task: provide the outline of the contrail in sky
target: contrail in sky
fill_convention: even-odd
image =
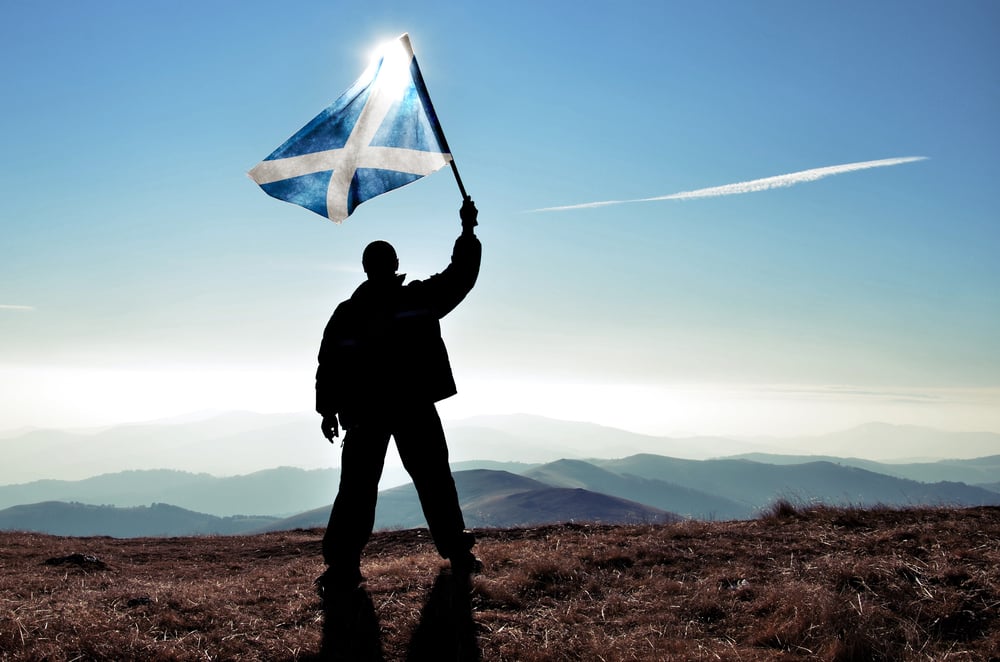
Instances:
[[[600,207],[619,204],[668,200],[681,200],[741,194],[792,186],[799,183],[815,181],[826,177],[855,171],[896,165],[924,160],[929,157],[912,156],[852,163],[818,168],[742,182],[648,198],[625,200],[610,200],[563,206],[550,207],[530,210],[536,212],[562,211]]]
[[[11,310],[28,311],[32,311],[36,310],[34,306],[19,305],[7,304],[0,304],[0,310]]]

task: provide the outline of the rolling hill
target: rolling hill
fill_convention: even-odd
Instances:
[[[339,481],[339,469],[306,470],[288,467],[280,467],[238,476],[221,477],[171,470],[140,470],[101,475],[78,481],[43,480],[24,484],[0,486],[0,509],[16,505],[46,501],[62,501],[126,507],[147,505],[154,502],[167,503],[187,509],[221,517],[241,515],[287,516],[331,502]]]
[[[11,507],[0,511],[0,531],[29,531],[66,536],[106,536],[126,538],[139,537],[243,534],[263,528],[275,519],[266,517],[230,517],[222,518],[195,512],[165,504],[125,508],[61,502],[45,502]]]
[[[591,463],[577,460],[561,460],[527,471],[526,475],[549,485],[571,488],[582,488],[641,503],[667,510],[685,517],[708,520],[745,518],[752,514],[752,508],[746,504],[698,490],[657,479],[615,473]]]
[[[740,460],[718,460],[694,461],[644,454],[616,460],[594,460],[598,466],[620,474],[660,480],[697,490],[759,508],[780,497],[796,501],[820,501],[830,504],[855,505],[994,505],[1000,503],[995,492],[959,483],[946,482],[926,483],[880,474],[863,469],[826,462],[813,462],[783,466]]]
[[[676,515],[654,507],[583,489],[553,487],[542,482],[503,471],[471,470],[453,473],[467,525],[471,527],[495,527],[532,526],[557,522],[580,521],[614,523],[666,522],[678,520]],[[427,526],[413,485],[405,485],[380,492],[376,512],[376,529],[401,529]],[[331,507],[327,506],[269,524],[261,531],[275,531],[326,526]]]
[[[995,481],[1000,474],[1000,454],[971,459],[954,459],[915,463],[896,463],[878,462],[855,457],[846,457],[803,455],[783,455],[768,453],[747,453],[723,459],[743,459],[766,464],[785,465],[822,461],[865,469],[877,473],[923,482],[961,482],[971,485],[982,485]]]

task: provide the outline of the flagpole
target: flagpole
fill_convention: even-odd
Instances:
[[[450,164],[456,180],[459,189],[464,201],[470,199],[470,198],[465,189],[454,158],[453,155]]]
[[[423,83],[419,68],[415,68],[415,74],[420,87],[424,89],[426,103],[431,116],[435,118],[436,128],[445,146],[448,145],[443,129],[437,119],[429,93]],[[464,202],[471,199],[466,191],[461,178],[453,155],[451,155],[450,164]],[[411,58],[415,61],[415,57],[409,37],[408,33],[405,33],[400,36],[399,40]]]

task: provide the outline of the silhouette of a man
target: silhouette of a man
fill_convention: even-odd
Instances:
[[[339,488],[323,541],[323,554],[328,570],[316,581],[320,592],[352,590],[364,580],[360,570],[360,557],[374,526],[378,485],[390,437],[394,437],[400,458],[414,483],[438,553],[450,561],[454,573],[470,574],[482,566],[471,551],[475,541],[465,526],[448,460],[446,438],[434,403],[458,392],[438,322],[464,299],[478,278],[482,247],[473,230],[479,214],[471,199],[466,199],[460,211],[463,231],[455,242],[450,265],[441,273],[405,284],[394,248],[384,240],[367,245],[361,261],[367,277],[350,298],[337,307],[324,331],[316,379],[316,410],[323,416],[322,431],[331,444],[342,426],[345,431]]]

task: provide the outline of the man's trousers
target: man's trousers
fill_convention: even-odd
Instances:
[[[398,453],[415,486],[424,514],[437,550],[443,558],[452,558],[470,550],[474,542],[472,534],[466,531],[455,485],[448,462],[448,451],[441,421],[433,403],[394,406],[376,420],[366,420],[350,427],[345,433],[342,455],[340,484],[323,541],[324,560],[332,568],[350,573],[359,568],[361,553],[374,527],[378,484],[381,476],[390,437],[395,439]]]

